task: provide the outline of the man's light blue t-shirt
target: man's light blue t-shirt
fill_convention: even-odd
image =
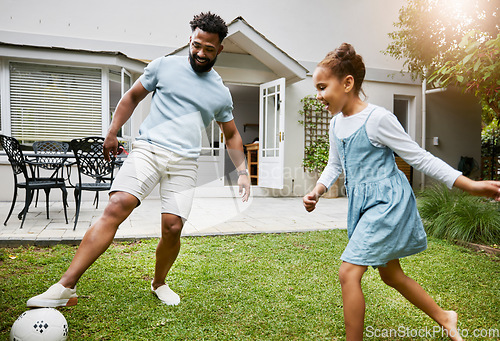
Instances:
[[[232,99],[228,88],[224,85],[220,76],[213,69],[209,72],[197,73],[192,69],[187,56],[167,56],[153,60],[145,69],[144,74],[140,76],[139,80],[147,91],[153,91],[150,113],[141,125],[137,139],[146,141],[174,152],[182,156],[193,158],[199,157],[201,149],[202,132],[214,118],[219,122],[227,122],[233,119],[232,111],[233,107]]]

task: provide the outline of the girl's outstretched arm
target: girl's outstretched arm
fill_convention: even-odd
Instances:
[[[476,196],[481,196],[491,198],[497,201],[500,201],[500,181],[474,181],[462,175],[455,180],[454,186]]]

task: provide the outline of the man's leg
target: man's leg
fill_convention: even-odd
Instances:
[[[163,213],[161,222],[162,226],[161,235],[156,251],[156,262],[154,279],[152,285],[154,289],[155,289],[164,284],[167,274],[178,255],[180,248],[180,238],[183,225],[183,221],[179,216],[167,213]]]
[[[85,234],[79,247],[69,267],[62,277],[59,283],[68,288],[74,287],[82,275],[109,246],[113,240],[119,225],[129,216],[138,203],[138,199],[134,196],[125,192],[111,192],[109,201],[102,215]]]
[[[109,246],[113,240],[115,234],[118,227],[130,214],[137,205],[138,199],[134,196],[125,192],[112,192],[109,201],[102,215],[86,233],[68,269],[63,275],[58,283],[59,287],[53,286],[43,294],[34,297],[28,300],[27,306],[36,307],[45,306],[52,307],[76,304],[76,294],[74,290],[70,291],[63,288],[74,288],[76,284],[82,275]]]
[[[162,200],[161,236],[156,251],[156,262],[154,278],[151,284],[151,289],[165,305],[176,305],[180,303],[180,296],[173,292],[165,282],[165,279],[180,250],[180,238],[184,222],[189,215],[192,205],[197,178],[197,160],[184,158],[172,152],[168,152],[164,157],[169,160],[167,169],[160,181],[160,193]]]
[[[178,255],[180,248],[180,237],[183,225],[182,219],[178,216],[173,214],[163,213],[162,216],[162,233],[156,251],[156,262],[154,278],[151,284],[151,289],[164,304],[171,305],[176,305],[180,303],[180,296],[171,290],[165,282],[167,274]]]

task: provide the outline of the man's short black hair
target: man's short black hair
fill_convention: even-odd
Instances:
[[[198,28],[205,32],[214,33],[218,34],[221,43],[227,35],[228,30],[225,21],[219,16],[210,12],[205,13],[196,14],[191,22],[190,20],[190,25],[193,32]]]

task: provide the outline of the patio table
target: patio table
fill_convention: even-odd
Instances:
[[[69,180],[70,173],[69,167],[75,164],[75,157],[73,153],[47,153],[23,152],[26,161],[30,166],[32,174],[33,175],[37,167],[46,164],[53,164],[57,162],[43,161],[37,161],[40,159],[62,159],[61,167],[66,166],[68,170],[66,179],[70,185],[67,187],[74,188],[74,187]],[[117,167],[121,167],[127,154],[123,153],[116,156],[114,162]],[[51,177],[57,174],[56,170]]]
[[[59,169],[65,169],[62,167],[66,166],[66,177],[63,176],[65,182],[69,184],[67,187],[72,188],[76,187],[70,182],[71,169],[70,171],[72,165],[76,164],[75,157],[74,153],[47,153],[41,152],[37,153],[33,152],[23,152],[23,155],[26,161],[30,168],[33,177],[36,177],[36,168],[48,164],[55,164],[59,162],[43,161],[38,161],[41,159],[48,159],[61,160],[61,167],[54,171],[52,175],[46,179],[51,179],[58,176]],[[127,158],[127,154],[123,153],[116,156],[114,162],[117,167],[121,167],[123,163],[123,159]],[[23,208],[18,215],[18,218],[21,219],[23,215],[24,211],[28,207],[23,207]],[[110,180],[105,178],[98,178],[97,181],[100,182],[106,180]]]

